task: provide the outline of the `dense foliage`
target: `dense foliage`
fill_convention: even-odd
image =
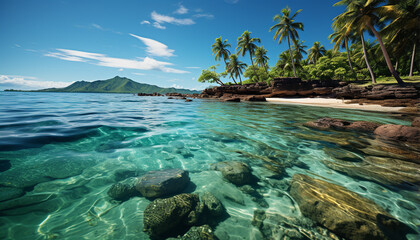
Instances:
[[[219,73],[205,69],[198,80],[223,85],[221,78],[228,75],[237,85],[236,78],[242,84],[264,81],[268,82],[276,77],[299,77],[305,79],[315,79],[326,80],[333,79],[346,81],[371,79],[372,83],[376,83],[376,78],[392,76],[400,84],[404,84],[400,75],[409,76],[418,75],[420,70],[418,48],[420,40],[420,0],[340,0],[333,6],[345,6],[345,11],[333,19],[332,28],[333,32],[329,37],[334,45],[333,49],[328,50],[319,42],[315,42],[308,50],[305,42],[299,39],[298,30],[303,31],[304,25],[296,20],[302,9],[293,13],[288,6],[282,10],[280,15],[276,15],[273,20],[275,23],[268,31],[274,31],[274,40],[281,44],[285,39],[288,45],[288,49],[280,54],[275,66],[270,67],[268,63],[267,50],[257,44],[261,42],[259,38],[252,38],[250,32],[246,31],[238,38],[237,53],[231,55],[228,49],[232,46],[219,36],[211,47],[216,60],[225,60],[225,72]],[[252,64],[245,69],[246,65],[237,58],[248,54]],[[365,33],[375,37],[374,41],[365,40]],[[247,79],[242,81],[241,74]],[[339,52],[340,48],[346,52]],[[303,55],[307,55],[306,60]]]

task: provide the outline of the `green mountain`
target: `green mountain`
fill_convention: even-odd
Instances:
[[[186,89],[166,88],[162,88],[157,86],[141,83],[136,82],[130,79],[123,77],[116,76],[116,77],[106,80],[99,80],[92,82],[78,81],[64,88],[52,88],[40,90],[36,92],[75,92],[98,93],[145,93],[150,94],[156,92],[162,94],[171,93],[192,94],[201,92]]]

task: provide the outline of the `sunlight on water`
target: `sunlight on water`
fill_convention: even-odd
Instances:
[[[381,123],[410,124],[389,114],[361,111],[263,103],[224,103],[208,100],[197,100],[187,103],[180,100],[163,97],[141,97],[119,94],[21,93],[0,93],[0,160],[10,162],[10,169],[3,169],[0,173],[0,239],[150,239],[143,231],[143,212],[150,201],[138,196],[121,203],[110,199],[106,193],[111,185],[128,177],[141,175],[148,171],[171,168],[181,168],[189,171],[197,193],[211,192],[222,201],[230,216],[214,230],[219,239],[264,239],[264,236],[252,221],[256,211],[264,209],[266,221],[272,224],[280,237],[286,231],[297,231],[306,236],[314,233],[314,225],[303,216],[295,200],[289,193],[289,181],[294,174],[302,173],[340,185],[373,201],[393,216],[419,232],[420,200],[418,181],[420,174],[414,163],[399,164],[398,159],[369,157],[365,150],[382,152],[371,147],[376,141],[371,135],[352,132],[320,131],[304,127],[301,123],[327,116],[351,120],[375,121]],[[245,193],[232,184],[225,181],[220,172],[210,170],[210,164],[222,161],[240,161],[248,163],[259,180],[257,190],[261,197],[255,197]],[[387,175],[375,174],[376,168],[371,166],[385,166],[383,172],[388,171]],[[396,164],[407,167],[405,174],[391,168]],[[407,236],[411,240],[420,236],[418,232]],[[332,154],[345,156],[346,161],[335,158]],[[407,186],[408,180],[417,178],[417,182]],[[330,201],[335,199],[319,193]],[[264,200],[269,207],[262,207]]]

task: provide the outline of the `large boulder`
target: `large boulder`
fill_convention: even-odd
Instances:
[[[216,163],[211,166],[211,169],[214,170],[220,171],[225,179],[236,185],[241,186],[247,184],[251,184],[254,182],[255,178],[252,174],[252,170],[251,169],[246,163],[234,161],[230,161],[228,162],[220,162]]]
[[[155,198],[165,196],[182,192],[186,188],[190,182],[189,172],[181,169],[166,169],[168,170],[154,171],[148,172],[139,179],[135,187],[144,197],[151,198]]]
[[[405,141],[419,143],[420,141],[420,128],[408,126],[400,125],[386,124],[388,125],[383,125],[375,129],[374,134],[375,134],[383,138],[392,140]]]
[[[24,192],[23,190],[19,188],[7,187],[1,187],[0,185],[0,202],[3,201],[20,197],[21,196],[25,193]]]
[[[226,212],[225,208],[224,207],[220,201],[212,194],[208,192],[205,192],[205,193],[201,195],[201,201],[203,204],[203,208],[204,206],[203,213],[206,215],[210,215],[205,218],[212,217],[217,218],[223,216]]]
[[[350,130],[364,132],[368,132],[372,133],[378,127],[382,125],[374,122],[362,121],[354,121],[356,122],[352,122],[349,126],[348,124],[347,129]]]
[[[406,239],[405,236],[409,231],[408,227],[394,218],[372,201],[363,197],[340,186],[321,180],[312,178],[306,175],[299,174],[295,174],[292,179],[291,183],[290,194],[297,202],[303,215],[309,218],[340,236],[347,239],[382,239]]]
[[[181,237],[175,238],[169,238],[166,240],[177,240],[175,239],[182,240],[216,240],[217,238],[214,234],[214,233],[210,226],[208,225],[203,225],[201,226],[194,226],[190,228],[190,230]]]
[[[322,130],[335,129],[344,129],[351,124],[349,121],[341,120],[343,119],[327,118],[322,118],[315,121],[308,122],[304,124],[305,126]]]
[[[186,232],[191,226],[195,225],[198,221],[201,209],[199,198],[198,194],[180,194],[173,197],[164,199],[156,199],[147,206],[144,212],[144,231],[153,238],[160,239],[170,237],[175,237]]]

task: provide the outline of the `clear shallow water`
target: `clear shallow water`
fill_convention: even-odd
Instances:
[[[0,159],[3,171],[0,175],[0,182],[23,190],[26,194],[23,201],[0,212],[0,239],[149,239],[143,231],[143,210],[151,202],[144,198],[136,197],[122,203],[111,202],[106,193],[112,184],[131,174],[140,175],[146,171],[170,168],[182,168],[190,171],[190,178],[196,186],[195,192],[210,191],[223,202],[230,216],[215,229],[216,235],[222,239],[264,239],[259,230],[251,224],[255,209],[263,209],[274,218],[296,222],[295,229],[308,228],[296,204],[287,191],[288,182],[295,173],[311,174],[331,181],[374,201],[395,217],[414,229],[418,229],[420,212],[418,193],[411,188],[388,187],[375,181],[351,177],[327,167],[323,162],[333,160],[325,151],[326,147],[348,153],[352,151],[333,142],[320,140],[319,135],[332,136],[336,139],[358,139],[373,140],[371,136],[352,133],[315,131],[301,125],[305,122],[327,116],[352,120],[364,120],[382,123],[409,124],[409,122],[393,118],[390,114],[316,107],[259,103],[223,103],[214,101],[198,100],[189,103],[164,97],[140,97],[123,94],[20,93],[2,92],[0,96]],[[249,163],[259,180],[259,191],[269,205],[268,209],[262,207],[248,195],[224,180],[219,172],[208,170],[211,163],[232,160]],[[414,240],[420,236],[414,234],[407,237]],[[4,203],[0,202],[0,208],[5,208]],[[281,174],[284,166],[286,173]]]

